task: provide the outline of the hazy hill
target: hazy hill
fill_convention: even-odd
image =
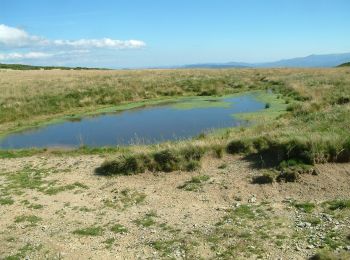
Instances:
[[[346,62],[346,63],[341,64],[336,67],[350,67],[350,62]]]
[[[285,59],[273,62],[257,63],[232,62],[224,63],[214,63],[196,64],[192,64],[183,66],[183,68],[232,68],[253,67],[257,68],[282,67],[334,67],[349,61],[350,59],[350,53],[344,53],[342,54],[337,54],[315,55],[310,55],[305,57],[301,57],[289,59]]]

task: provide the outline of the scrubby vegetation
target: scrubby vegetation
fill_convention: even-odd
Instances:
[[[154,152],[122,155],[117,159],[104,162],[100,167],[96,169],[96,173],[102,175],[129,175],[141,173],[147,170],[152,171],[169,172],[179,170],[193,171],[199,167],[201,159],[206,151],[202,147],[196,146],[189,146],[178,150],[174,149],[167,149]]]

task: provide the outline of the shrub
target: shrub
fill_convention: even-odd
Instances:
[[[242,153],[246,153],[251,151],[252,149],[252,144],[248,141],[250,140],[233,140],[228,144],[226,149],[228,153],[233,154]]]
[[[159,171],[169,172],[177,170],[181,169],[180,168],[180,160],[179,156],[175,151],[169,150],[167,150],[169,149],[158,152],[157,152],[153,155],[156,163],[156,170]]]
[[[171,149],[167,149],[147,154],[142,154],[124,155],[114,160],[106,161],[94,171],[98,174],[103,175],[129,175],[141,173],[147,170],[153,171],[172,172],[170,171],[183,170],[192,171],[200,167],[200,161],[205,153],[205,149],[198,146],[189,146],[179,150]]]
[[[350,97],[345,97],[341,96],[343,97],[339,97],[336,101],[335,103],[340,105],[350,103]]]
[[[218,158],[222,158],[224,153],[224,149],[222,145],[215,145],[214,147],[213,145],[213,149],[214,155]]]
[[[315,159],[312,152],[312,148],[311,143],[301,139],[292,139],[286,143],[287,155],[288,158],[295,158],[309,164],[314,164]]]
[[[342,150],[337,154],[336,159],[337,162],[349,162],[350,160],[350,138],[348,138],[343,142],[342,146]]]
[[[180,151],[180,153],[182,153],[186,160],[193,160],[200,161],[203,156],[205,152],[204,148],[197,146],[188,146]]]
[[[200,165],[199,161],[191,160],[192,161],[188,161],[185,166],[185,169],[188,171],[193,171],[199,168],[200,166]]]
[[[288,182],[293,182],[297,181],[299,177],[299,173],[297,172],[292,169],[286,169],[282,171],[281,171],[276,180],[279,182],[283,181]]]
[[[142,154],[139,154],[135,155],[124,155],[119,158],[115,160],[109,161],[104,162],[101,166],[96,169],[96,173],[102,175],[113,175],[117,174],[130,175],[139,173],[143,172],[147,169],[148,169],[152,168],[153,162],[152,164],[152,159],[147,156],[147,155]]]
[[[274,182],[276,178],[278,173],[274,171],[270,170],[265,170],[261,175],[253,177],[252,183],[257,184],[270,184]]]
[[[335,201],[330,201],[326,203],[329,204],[329,209],[332,210],[337,210],[337,209],[341,210],[346,208],[350,208],[350,200],[333,200]]]
[[[332,252],[328,250],[324,249],[314,255],[309,258],[309,260],[335,260],[348,259],[348,254],[345,252]]]
[[[197,95],[199,96],[213,96],[218,95],[218,90],[214,88],[213,89],[205,90],[204,90]]]

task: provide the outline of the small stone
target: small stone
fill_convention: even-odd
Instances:
[[[319,175],[320,173],[318,169],[314,168],[313,168],[311,173],[313,174],[311,175]]]
[[[308,249],[313,249],[314,247],[315,246],[311,244],[306,247]]]
[[[234,207],[240,207],[241,205],[242,204],[238,202],[234,204]]]
[[[306,226],[305,223],[301,222],[296,224],[298,226],[296,227],[304,228]]]
[[[255,203],[257,200],[255,196],[254,196],[247,201],[250,203]]]

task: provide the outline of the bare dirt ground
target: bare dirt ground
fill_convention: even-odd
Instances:
[[[105,160],[98,156],[82,156],[72,157],[49,156],[0,160],[0,258],[17,259],[122,259],[253,259],[306,259],[323,249],[337,253],[344,259],[350,256],[350,207],[334,206],[341,201],[350,199],[350,164],[326,164],[316,166],[319,171],[318,175],[302,175],[299,181],[291,183],[251,184],[252,177],[259,174],[259,170],[253,169],[248,162],[238,157],[226,156],[222,159],[205,158],[201,169],[194,172],[148,173],[131,176],[104,177],[95,175],[93,170]],[[193,181],[192,176],[202,176]]]

